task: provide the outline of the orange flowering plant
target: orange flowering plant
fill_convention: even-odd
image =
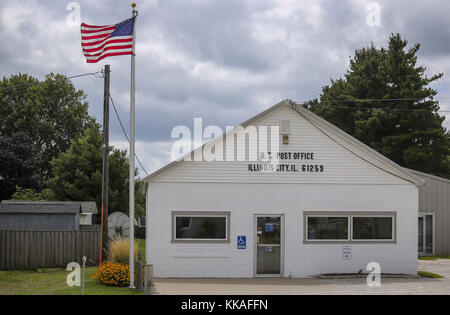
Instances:
[[[129,266],[121,263],[111,262],[105,262],[98,266],[95,273],[92,278],[99,281],[104,284],[108,286],[126,287],[129,286]]]
[[[92,278],[108,286],[126,287],[129,286],[129,267],[128,263],[129,259],[129,240],[120,237],[116,240],[115,240],[109,244],[108,253],[108,261],[106,261],[97,267],[96,271]],[[138,258],[138,247],[135,243],[134,250],[135,262]]]

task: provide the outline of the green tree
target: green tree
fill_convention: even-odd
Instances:
[[[0,168],[0,200],[8,199],[14,192],[17,185],[27,187],[31,189],[39,189],[41,157],[40,152],[32,145],[30,137],[25,133],[20,132],[10,135],[6,135],[0,134],[0,155],[1,159]]]
[[[87,129],[84,136],[73,141],[69,149],[51,162],[52,168],[52,177],[45,183],[52,192],[55,199],[63,201],[95,201],[99,209],[101,209],[102,175],[102,135],[97,124],[92,127]],[[129,202],[129,165],[127,155],[125,150],[114,149],[110,146],[109,163],[110,161],[109,174],[109,212],[121,211],[128,214]],[[136,188],[136,208],[138,209],[143,199],[140,190]]]
[[[54,200],[54,198],[53,194],[50,189],[45,189],[41,192],[37,192],[33,189],[27,188],[23,188],[19,186],[16,186],[16,192],[12,195],[11,200],[30,201],[49,201]]]
[[[417,64],[417,53],[421,45],[417,44],[408,49],[408,42],[402,38],[400,34],[392,34],[389,39],[388,47],[377,49],[373,44],[369,47],[356,50],[354,57],[350,59],[350,66],[344,77],[338,80],[331,80],[331,85],[323,87],[320,98],[308,102],[304,105],[317,114],[399,164],[406,167],[448,178],[450,178],[450,143],[448,131],[442,125],[445,117],[439,115],[439,103],[433,98],[438,92],[430,87],[431,83],[441,78],[443,74],[432,75],[428,78],[425,74],[426,68]],[[375,99],[383,99],[383,101],[370,101]]]
[[[79,138],[87,127],[94,120],[88,114],[88,106],[84,92],[80,90],[76,90],[72,84],[65,76],[57,74],[48,74],[43,82],[26,74],[19,74],[0,80],[0,137],[14,139],[18,133],[26,134],[29,152],[34,151],[40,159],[39,170],[33,173],[33,179],[31,183],[13,182],[11,188],[17,185],[33,189],[42,189],[43,182],[50,176],[50,161],[69,148],[71,140]],[[9,147],[4,150],[14,151],[14,145],[12,140],[5,144]],[[12,194],[11,189],[1,195],[4,200]],[[18,155],[17,159],[26,160],[26,154]],[[3,169],[1,169],[0,178],[4,177]],[[20,172],[19,167],[16,172]]]
[[[137,179],[136,181],[135,190],[135,213],[136,217],[143,216],[147,215],[146,214],[146,210],[145,206],[146,198],[144,191],[145,186],[146,186],[145,182],[141,179]]]

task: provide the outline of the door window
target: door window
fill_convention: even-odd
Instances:
[[[258,216],[256,219],[256,238],[257,242],[256,265],[256,274],[261,275],[279,275],[281,271],[281,217],[268,217]]]

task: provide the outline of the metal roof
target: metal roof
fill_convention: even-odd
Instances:
[[[366,161],[379,168],[393,175],[401,178],[414,184],[419,187],[425,184],[425,181],[420,177],[414,174],[407,169],[402,167],[371,148],[327,121],[321,118],[305,108],[301,105],[289,100],[284,100],[239,125],[245,128],[260,119],[278,109],[287,106],[293,109],[317,128],[336,142],[345,148]],[[144,178],[144,182],[149,182],[158,177],[173,167],[183,162],[183,158],[168,164]],[[185,156],[193,155],[198,150],[202,150],[207,143],[194,150]],[[222,135],[223,138],[229,133],[234,132],[233,129]],[[215,142],[218,138],[211,140]],[[363,156],[364,152],[366,156]]]
[[[40,213],[52,214],[71,213],[75,214],[80,212],[80,205],[74,204],[41,204],[21,203],[15,202],[17,203],[0,203],[0,214],[11,213],[20,213],[25,214],[25,213],[29,214],[31,213],[35,214]]]
[[[10,200],[6,201],[2,201],[0,204],[0,213],[89,213],[96,214],[98,213],[96,203],[94,202],[87,202],[65,201],[23,201]]]
[[[416,170],[411,169],[407,169],[412,173],[415,174],[420,177],[431,178],[435,180],[441,181],[446,183],[449,184],[450,184],[450,180],[445,178],[434,175],[421,172]]]

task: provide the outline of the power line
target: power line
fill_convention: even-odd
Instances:
[[[358,103],[367,102],[381,102],[404,101],[416,101],[423,100],[423,98],[392,98],[390,99],[357,99],[335,100],[322,100],[318,101],[318,106],[324,106],[332,108],[352,109],[355,110],[373,110],[375,109],[389,111],[403,111],[412,112],[429,111],[426,109],[407,109],[393,108],[371,107],[355,107],[335,105],[330,105],[325,103],[341,103],[360,102]],[[436,112],[450,113],[450,110],[440,110],[440,109]],[[446,96],[445,95],[437,98],[441,98],[450,98],[450,97]],[[303,102],[301,103],[305,104],[308,102]]]
[[[323,106],[331,108],[354,109],[352,110],[379,110],[388,111],[415,112],[428,112],[428,110],[424,109],[409,109],[389,108],[369,107],[356,107],[342,106],[338,106],[330,105],[324,104],[326,105],[320,105],[318,106]],[[438,110],[438,112],[445,113],[450,113],[450,110]]]
[[[118,112],[115,106],[114,101],[110,93],[109,96],[115,113],[120,125],[123,132],[129,144],[130,141],[125,129],[121,120]],[[135,155],[136,159],[144,172],[147,176],[149,175],[145,168],[144,167],[136,153],[135,151]]]
[[[36,82],[22,82],[12,86],[2,87],[0,87],[1,90],[5,90],[9,89],[20,88],[20,89],[30,87],[28,86],[36,85],[43,82],[44,81],[38,81]],[[70,79],[82,77],[90,75],[94,76],[96,78],[102,78],[103,76],[103,71],[98,71],[96,72],[86,73],[70,76],[65,78]]]
[[[399,101],[419,101],[425,99],[423,98],[387,98],[385,99],[355,99],[327,100],[321,100],[320,102],[369,102],[380,102]],[[449,100],[450,96],[435,96],[433,97],[440,98],[445,98]],[[433,100],[428,100],[431,101]]]
[[[119,122],[123,132],[129,144],[129,139],[121,120],[117,110],[114,103],[112,96],[109,94],[116,116]],[[92,75],[97,78],[101,78],[104,76],[103,71],[103,70],[100,71],[92,73],[88,73],[77,75],[73,75],[75,76],[68,77],[68,79],[76,78],[85,76]],[[135,152],[135,155],[136,159],[144,172],[148,177],[148,173],[142,164],[139,158]]]
[[[87,73],[71,76],[66,78],[70,79],[92,75],[97,78],[103,78],[104,74],[103,75],[103,70],[99,71],[91,73]]]
[[[66,77],[68,80],[72,79],[91,75],[95,77],[96,78],[103,78],[104,74],[102,69],[101,71],[85,73]],[[36,82],[23,82],[12,86],[6,87],[0,87],[1,90],[16,88],[23,86],[23,88],[33,85],[41,83],[40,81]],[[116,108],[112,97],[111,94],[109,96],[111,100],[116,116],[127,140],[129,143],[129,139]],[[135,156],[142,169],[147,176],[149,175],[137,155],[136,153]]]

